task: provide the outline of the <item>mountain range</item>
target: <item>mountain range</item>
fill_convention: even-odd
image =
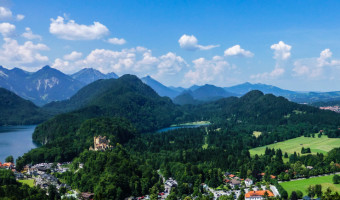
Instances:
[[[51,102],[63,101],[68,99],[82,88],[87,85],[99,79],[115,79],[119,77],[114,72],[104,74],[97,70],[92,68],[85,68],[71,75],[67,75],[56,69],[46,66],[35,72],[29,72],[16,68],[10,70],[0,66],[0,86],[13,92],[23,98],[31,101],[37,105],[41,106]],[[166,86],[149,76],[141,78],[144,83],[148,85],[161,96],[169,97],[177,104],[194,104],[221,99],[226,97],[233,96],[239,97],[250,91],[255,90],[261,91],[265,94],[271,94],[284,97],[291,101],[299,103],[313,103],[321,101],[326,102],[340,100],[340,91],[328,92],[298,92],[279,88],[275,86],[257,83],[253,84],[248,82],[230,87],[220,87],[208,84],[200,86],[194,85],[189,88]]]
[[[181,87],[168,87],[163,85],[159,82],[155,80],[149,76],[141,79],[147,79],[147,81],[143,81],[147,84],[162,96],[167,96],[173,99],[174,103],[182,105],[185,104],[195,104],[219,99],[231,96],[239,97],[253,90],[258,90],[266,94],[272,94],[276,96],[282,96],[286,98],[291,101],[298,103],[305,103],[310,104],[321,101],[326,102],[332,101],[336,101],[340,100],[340,91],[324,92],[300,92],[282,89],[278,87],[270,85],[257,83],[258,84],[253,84],[248,82],[241,84],[229,87],[220,87],[212,85],[207,84],[202,86],[194,85],[186,89]]]
[[[118,78],[118,75],[117,75],[113,72],[106,74],[104,74],[97,70],[92,68],[85,68],[71,75],[72,78],[81,82],[87,85],[97,80],[102,79],[107,79],[114,78],[114,79]]]
[[[11,70],[4,68],[0,66],[0,86],[9,90],[13,92],[23,98],[29,100],[33,102],[37,105],[43,105],[52,101],[59,101],[64,100],[69,98],[73,95],[80,89],[86,85],[90,83],[99,79],[117,78],[118,77],[115,73],[104,74],[95,69],[87,68],[83,69],[75,74],[69,75],[65,74],[58,70],[50,67],[46,66],[35,72],[28,72],[18,68],[11,69]]]

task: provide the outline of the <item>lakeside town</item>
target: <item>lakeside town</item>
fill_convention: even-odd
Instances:
[[[62,199],[67,199],[71,198],[76,199],[85,199],[83,200],[93,199],[94,194],[89,192],[80,192],[71,188],[71,187],[55,176],[58,174],[64,173],[70,170],[71,162],[59,163],[41,163],[33,165],[26,165],[22,171],[18,172],[15,168],[15,164],[10,162],[0,163],[0,167],[14,172],[16,179],[25,183],[23,180],[30,181],[35,185],[47,191],[52,184],[59,192],[64,191],[62,195]],[[271,197],[280,196],[275,186],[271,185],[268,186],[259,184],[254,185],[253,180],[247,178],[245,180],[227,172],[224,175],[224,183],[223,188],[212,188],[203,182],[201,185],[205,192],[205,195],[211,195],[214,200],[224,195],[234,197],[234,199],[238,199],[242,189],[245,193],[245,200],[258,199],[264,199],[267,197]],[[166,179],[162,176],[164,184],[164,191],[159,193],[158,199],[166,199],[170,193],[172,188],[177,187],[177,181],[171,178],[164,180]],[[146,196],[136,197],[129,197],[128,200],[134,200],[151,199],[147,194]],[[83,164],[79,164],[79,169],[83,168]]]
[[[17,180],[27,184],[31,182],[31,186],[37,186],[47,191],[50,186],[54,186],[61,195],[62,199],[81,199],[86,200],[94,198],[94,193],[88,192],[83,192],[73,189],[62,180],[58,178],[58,174],[62,174],[71,170],[71,162],[59,163],[41,163],[33,165],[25,165],[22,171],[17,171],[14,162],[5,162],[4,164],[0,163],[0,167],[6,169],[13,171]],[[223,196],[228,196],[238,200],[242,192],[244,194],[244,200],[261,200],[270,197],[280,197],[280,194],[275,185],[272,185],[267,182],[263,181],[255,183],[253,179],[249,178],[243,179],[234,174],[228,172],[224,172],[223,177],[223,184],[217,188],[213,188],[204,183],[201,184],[203,194],[210,197],[210,199],[216,200]],[[93,138],[93,147],[91,146],[88,150],[95,151],[105,151],[110,150],[114,147],[110,144],[110,140],[103,136],[98,136]],[[158,194],[158,199],[166,200],[170,193],[172,188],[177,187],[178,183],[171,177],[167,179],[158,171],[158,173],[164,184],[164,190]],[[150,199],[149,195],[138,197],[129,197],[128,200],[139,200]],[[77,169],[72,173],[76,173],[85,166],[83,163],[79,163]],[[277,176],[269,175],[270,179],[277,179]],[[310,170],[314,169],[311,165],[306,167]],[[258,174],[264,179],[265,173]]]

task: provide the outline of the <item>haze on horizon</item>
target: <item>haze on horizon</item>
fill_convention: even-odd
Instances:
[[[166,85],[187,87],[193,85],[213,84],[220,86],[229,86],[247,82],[268,84],[296,91],[340,91],[340,66],[339,25],[340,13],[336,11],[340,4],[338,1],[230,1],[226,2],[208,1],[122,1],[118,2],[104,1],[49,1],[30,1],[6,0],[0,2],[0,64],[6,68],[18,67],[28,71],[36,71],[46,64],[68,74],[90,67],[105,73],[114,72],[119,75],[134,74],[140,77],[149,75]]]

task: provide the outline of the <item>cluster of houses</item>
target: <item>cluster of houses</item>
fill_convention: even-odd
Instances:
[[[89,149],[89,150],[96,151],[105,151],[113,148],[113,146],[108,144],[110,143],[110,140],[105,138],[107,137],[106,136],[97,136],[99,137],[94,137],[94,147],[91,146]]]
[[[61,183],[56,177],[51,174],[56,173],[63,173],[69,170],[69,168],[65,166],[70,165],[70,162],[65,162],[67,163],[60,163],[56,164],[50,163],[41,163],[34,165],[28,165],[24,166],[24,169],[20,172],[16,171],[15,169],[15,165],[10,165],[15,175],[17,180],[28,179],[34,179],[35,186],[38,186],[43,189],[48,189],[49,185],[54,185],[58,190],[63,187],[67,189],[68,190],[72,190],[71,187],[64,183]]]
[[[329,110],[340,113],[340,107],[338,106],[328,106],[324,107],[319,107],[320,109],[325,110]]]
[[[246,179],[242,179],[233,174],[226,172],[224,175],[224,182],[228,185],[234,190],[239,188],[243,182],[246,188],[251,188],[254,183],[252,179],[248,178]],[[256,191],[251,191],[251,189],[246,189],[245,200],[262,200],[267,198],[268,197],[273,197],[275,196],[272,191],[268,190],[261,190],[261,188],[260,188]],[[276,178],[276,176],[270,175],[271,180]],[[263,177],[264,175],[265,177],[265,173],[260,173],[259,175]]]
[[[10,169],[14,169],[15,167],[14,163],[10,162],[6,162],[2,164],[0,161],[0,168]]]

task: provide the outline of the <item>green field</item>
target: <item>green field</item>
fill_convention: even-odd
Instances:
[[[26,184],[31,187],[34,187],[35,186],[34,181],[34,179],[28,179],[26,180],[17,180],[21,183]]]
[[[295,152],[300,153],[302,147],[306,148],[310,148],[312,153],[326,153],[333,149],[333,148],[340,147],[340,138],[329,138],[326,136],[322,136],[321,138],[315,137],[316,138],[300,136],[302,137],[300,137],[296,138],[277,143],[251,149],[250,150],[250,154],[253,155],[257,154],[259,155],[264,154],[266,147],[271,148],[277,149],[281,149],[283,153],[286,152],[289,154],[293,154]]]
[[[322,190],[325,191],[329,186],[333,192],[338,191],[336,192],[340,192],[340,184],[333,184],[332,179],[334,175],[328,175],[330,176],[325,176],[313,178],[306,179],[294,181],[284,182],[279,184],[288,192],[289,196],[290,195],[292,191],[300,190],[305,195],[307,195],[306,190],[307,189],[309,185],[313,185],[320,184],[322,185]]]

